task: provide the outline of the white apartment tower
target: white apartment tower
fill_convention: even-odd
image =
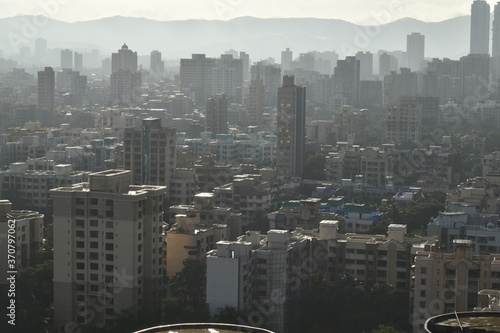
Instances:
[[[470,46],[470,54],[489,54],[490,32],[490,6],[486,1],[482,0],[475,0],[471,7],[471,23]]]
[[[159,306],[163,291],[162,233],[163,215],[163,200],[166,190],[165,186],[138,186],[130,185],[130,171],[118,170],[108,170],[92,174],[89,182],[51,190],[54,203],[54,324],[57,332],[65,332],[69,326],[83,325],[100,328],[111,325],[114,317],[122,311],[150,313]]]
[[[413,71],[417,71],[422,69],[421,65],[424,59],[425,49],[425,36],[419,33],[415,32],[407,36],[407,47],[408,67]]]

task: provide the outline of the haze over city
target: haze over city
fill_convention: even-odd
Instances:
[[[244,16],[252,16],[262,18],[284,18],[305,17],[331,19],[340,19],[362,25],[375,25],[392,22],[402,18],[409,17],[428,22],[437,22],[456,17],[470,14],[470,1],[462,1],[444,0],[440,1],[424,0],[419,1],[397,0],[362,0],[344,1],[312,0],[308,1],[298,0],[287,1],[277,0],[179,0],[158,1],[110,0],[105,1],[93,0],[84,1],[68,0],[38,0],[20,1],[0,0],[0,17],[7,17],[19,15],[28,15],[49,14],[45,9],[57,3],[59,8],[51,18],[68,22],[85,21],[119,15],[123,16],[140,17],[158,20],[184,20],[191,19],[226,20]],[[491,6],[496,1],[488,1]]]
[[[0,1],[0,283],[1,333],[411,333],[466,332],[499,332],[500,319],[500,1],[310,1],[256,0],[162,1],[68,0]]]

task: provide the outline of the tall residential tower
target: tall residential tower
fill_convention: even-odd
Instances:
[[[305,124],[306,102],[306,88],[294,85],[294,75],[285,75],[283,78],[283,86],[278,89],[277,134],[277,169],[284,177],[301,177],[303,170],[305,146]]]
[[[486,1],[482,0],[475,0],[471,7],[471,23],[470,46],[470,54],[489,54],[489,45],[490,41],[489,37],[490,27],[490,6]]]

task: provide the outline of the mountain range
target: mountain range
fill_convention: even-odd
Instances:
[[[414,19],[406,18],[378,26],[362,26],[336,19],[298,18],[278,18],[264,19],[252,17],[242,17],[226,21],[211,20],[159,21],[149,19],[118,16],[95,20],[70,23],[39,16],[17,16],[7,18],[0,18],[0,49],[7,55],[17,53],[20,45],[24,43],[33,49],[34,39],[41,37],[48,39],[48,48],[68,48],[78,51],[100,49],[102,54],[110,54],[118,49],[125,43],[138,54],[147,55],[153,50],[160,50],[164,59],[174,59],[190,57],[191,53],[205,53],[209,56],[217,56],[230,48],[249,53],[252,61],[274,57],[279,63],[280,51],[288,47],[294,51],[294,56],[311,50],[324,51],[336,51],[342,57],[356,53],[357,51],[406,50],[406,36],[414,31],[424,34],[426,39],[426,57],[448,57],[454,60],[468,53],[470,33],[470,16],[462,16],[440,22],[424,22]]]

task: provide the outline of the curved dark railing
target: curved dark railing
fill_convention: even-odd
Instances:
[[[473,326],[471,327],[463,326],[459,319],[470,318],[482,318],[489,317],[500,318],[500,312],[464,312],[444,314],[429,318],[425,323],[424,328],[426,333],[460,333],[464,332],[471,333],[483,333],[500,331],[500,324],[490,324]],[[448,325],[439,325],[440,323],[452,319],[458,320],[456,326]]]
[[[233,332],[250,333],[275,333],[265,329],[252,327],[248,326],[229,324],[215,323],[187,323],[185,324],[179,324],[159,326],[153,327],[135,332],[136,333],[156,333],[180,330],[180,333],[187,330],[192,329],[216,329],[225,330]]]

